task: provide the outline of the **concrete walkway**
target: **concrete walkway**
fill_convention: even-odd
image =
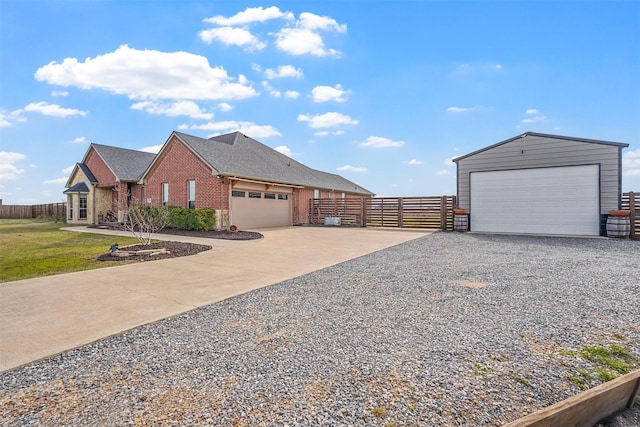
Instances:
[[[180,237],[172,235],[157,235],[157,239],[209,244],[213,246],[212,250],[192,256],[112,267],[0,284],[0,372],[86,344],[133,328],[317,270],[426,235],[428,231],[317,227],[291,227],[287,228],[257,230],[265,236],[262,240],[242,241]],[[72,227],[74,231],[112,234],[120,232]]]

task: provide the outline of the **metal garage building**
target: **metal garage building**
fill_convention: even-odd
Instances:
[[[454,159],[457,166],[457,194],[459,207],[467,209],[470,216],[470,231],[483,232],[525,233],[559,235],[582,235],[589,236],[606,235],[605,225],[608,210],[619,209],[621,189],[621,168],[622,150],[629,144],[529,132]]]

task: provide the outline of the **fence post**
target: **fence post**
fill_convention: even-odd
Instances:
[[[442,231],[447,231],[447,196],[441,196],[440,201],[440,227]]]
[[[631,228],[630,233],[630,238],[632,239],[636,239],[638,238],[636,234],[635,227],[636,216],[635,201],[635,193],[633,192],[629,192],[629,198],[630,220],[630,224]]]
[[[401,229],[404,225],[403,206],[403,198],[398,198],[398,225]]]

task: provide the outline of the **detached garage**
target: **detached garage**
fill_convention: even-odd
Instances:
[[[457,182],[458,206],[469,211],[470,231],[533,234],[598,236],[606,235],[605,226],[608,210],[619,209],[621,186],[621,165],[622,151],[628,144],[528,132],[516,137],[454,159],[457,166]]]

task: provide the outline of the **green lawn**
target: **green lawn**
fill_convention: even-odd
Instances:
[[[134,237],[124,237],[59,230],[68,224],[41,220],[0,219],[0,282],[4,282],[57,274],[113,266],[115,262],[101,262],[96,260],[99,255],[107,253],[111,245],[117,242],[121,246],[139,243]],[[117,263],[122,265],[122,260]]]

